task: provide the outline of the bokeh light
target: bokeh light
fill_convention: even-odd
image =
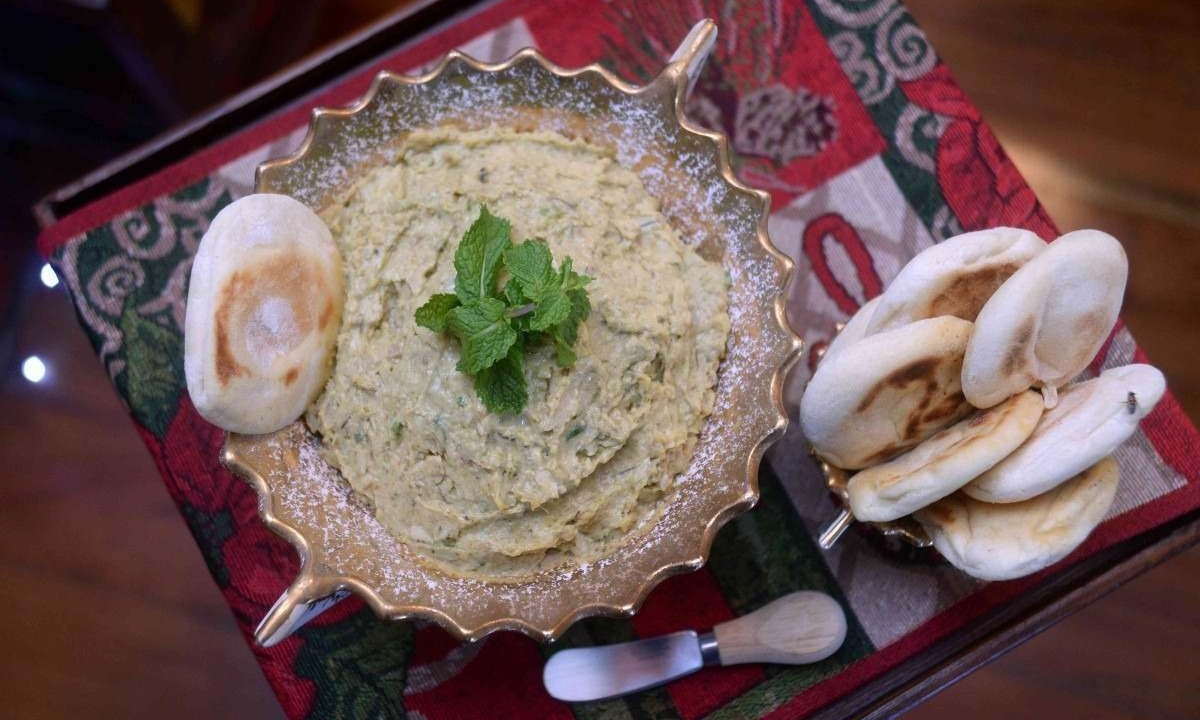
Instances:
[[[40,281],[48,288],[55,288],[59,283],[59,279],[55,271],[49,263],[44,263],[40,272]]]
[[[39,383],[46,378],[47,368],[44,362],[36,355],[28,356],[22,363],[21,368],[22,373],[26,380],[32,383]]]

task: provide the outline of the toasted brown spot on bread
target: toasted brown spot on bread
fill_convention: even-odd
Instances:
[[[975,427],[986,424],[993,420],[996,417],[991,413],[977,413],[966,419],[966,421],[968,426]]]
[[[930,303],[930,317],[950,315],[966,320],[974,321],[982,307],[997,289],[1020,267],[1020,263],[1008,263],[981,268],[959,275],[940,293]]]
[[[966,401],[960,390],[962,356],[956,355],[928,357],[910,363],[887,375],[867,391],[855,411],[863,415],[874,404],[886,405],[892,418],[896,434],[893,439],[866,459],[866,465],[886,460],[915,445],[934,433],[970,413],[973,408]]]
[[[1007,375],[1017,374],[1024,368],[1026,359],[1029,353],[1029,349],[1034,339],[1034,320],[1031,320],[1021,327],[1014,338],[1012,344],[1003,360],[1002,372]]]
[[[1108,319],[1103,311],[1094,311],[1085,314],[1076,319],[1072,326],[1074,337],[1087,340],[1086,344],[1082,342],[1076,343],[1075,352],[1067,361],[1061,361],[1064,365],[1072,367],[1080,365],[1086,365],[1091,359],[1093,339],[1107,335],[1111,328],[1108,324]]]
[[[906,442],[890,445],[872,458],[872,463],[888,459],[902,451],[909,449],[915,444],[912,440],[916,438],[923,442],[933,440],[952,432],[961,433],[959,437],[942,451],[946,453],[961,447],[967,447],[985,437],[1000,422],[999,414],[988,412],[976,412],[965,421],[968,427],[973,429],[985,425],[984,430],[975,430],[964,433],[959,425],[951,425],[940,430],[927,438],[922,437],[928,429],[928,425],[922,426],[917,420],[911,420],[906,427]],[[974,409],[964,400],[956,410],[957,413],[970,412]]]
[[[258,301],[273,296],[290,301],[298,328],[299,334],[305,334],[313,328],[313,299],[320,296],[325,287],[321,274],[308,258],[300,258],[284,253],[278,253],[255,264],[253,268],[257,277],[254,292]]]
[[[273,351],[288,351],[312,331],[314,318],[313,291],[319,284],[319,274],[310,261],[300,261],[285,252],[255,259],[249,267],[232,273],[218,292],[217,307],[214,318],[216,341],[215,371],[219,382],[224,385],[239,375],[250,375],[252,371],[245,362],[268,361]],[[273,327],[263,322],[259,316],[265,303],[272,300],[284,301],[291,310],[289,321],[284,328]]]
[[[959,419],[970,411],[971,407],[960,393],[943,398],[931,409],[923,413],[914,411],[910,414],[904,427],[901,439],[905,446],[910,446],[920,441],[930,434],[930,429],[944,426]]]
[[[906,386],[914,382],[921,381],[927,382],[935,375],[940,363],[940,358],[926,358],[912,363],[895,371],[884,379],[883,384],[890,387],[898,388]]]
[[[920,415],[914,413],[909,416],[904,428],[901,439],[903,440],[905,445],[913,441],[921,435],[923,427],[922,419]]]
[[[246,368],[235,360],[229,348],[228,336],[223,326],[218,324],[216,331],[215,368],[218,381],[221,385],[227,385],[232,378],[246,373]]]
[[[220,385],[227,385],[232,378],[249,373],[247,368],[237,360],[231,348],[230,333],[230,325],[233,320],[232,316],[237,308],[236,303],[237,297],[243,293],[250,280],[241,272],[235,272],[221,290],[214,321],[216,341],[215,356],[215,371]]]
[[[285,374],[283,378],[285,385],[289,385],[293,383],[298,379],[299,373],[299,368],[295,367],[291,367]]]
[[[940,402],[932,408],[919,416],[919,422],[926,427],[930,425],[943,425],[950,421],[960,419],[972,408],[960,391],[942,398]]]
[[[333,316],[334,308],[332,301],[327,300],[322,310],[318,320],[318,328],[322,331],[326,329]]]
[[[1108,331],[1106,314],[1101,310],[1095,310],[1079,317],[1074,324],[1074,330],[1077,334],[1084,335],[1091,337],[1102,334],[1107,334]]]
[[[916,382],[922,382],[930,384],[935,376],[940,360],[939,358],[925,358],[911,363],[894,371],[875,385],[863,398],[856,409],[856,412],[863,412],[875,402],[883,391],[889,388],[899,389]]]
[[[909,444],[893,443],[885,446],[865,460],[864,467],[869,467],[888,460],[906,450],[911,446]]]

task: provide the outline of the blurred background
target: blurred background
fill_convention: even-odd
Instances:
[[[16,718],[282,717],[155,470],[77,325],[68,300],[32,249],[37,228],[30,208],[40,197],[406,3],[377,0],[0,0],[0,407],[0,464],[6,476],[0,488],[0,636],[7,640],[0,673],[5,715]],[[1187,0],[908,0],[907,5],[1063,230],[1102,228],[1122,239],[1132,260],[1124,318],[1195,422],[1200,410],[1200,116],[1200,2]],[[1200,648],[1200,550],[1194,549],[1162,565],[953,686],[909,715],[913,718],[1042,716],[1200,718],[1200,670],[1192,658]]]

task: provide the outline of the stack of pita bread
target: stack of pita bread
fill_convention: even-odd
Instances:
[[[1071,384],[1087,367],[1115,325],[1126,283],[1127,259],[1119,242],[1094,229],[1071,232],[1048,245],[1033,233],[1015,228],[996,228],[952,237],[912,258],[881,296],[864,305],[827,348],[800,402],[800,425],[817,455],[831,465],[854,472],[847,483],[848,511],[860,521],[888,522],[912,515],[947,560],[974,577],[990,580],[1009,579],[1038,571],[1072,552],[1103,519],[1115,496],[1119,473],[1110,453],[1134,432],[1165,391],[1163,374],[1147,364],[1108,369],[1095,378]]]

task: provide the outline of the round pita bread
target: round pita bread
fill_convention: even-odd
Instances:
[[[1025,263],[1046,248],[1046,243],[1034,233],[1018,228],[1000,227],[958,235],[928,248],[911,259],[900,271],[881,296],[881,301],[869,324],[868,334],[898,327],[920,319],[948,315],[974,321],[980,310],[996,290]]]
[[[923,320],[892,330],[869,336],[819,363],[800,401],[800,426],[816,452],[833,465],[848,469],[862,468],[886,460],[924,440],[938,430],[964,417],[971,409],[960,392],[961,361],[972,326],[971,322],[947,316]]]
[[[957,493],[915,513],[914,516],[932,538],[934,546],[949,562],[973,577],[985,580],[1006,580],[1030,574],[1057,562],[1081,544],[1105,516],[1112,504],[1119,482],[1119,471],[1115,459],[1106,458],[1050,492],[1019,503],[1000,505],[981,502]]]
[[[866,336],[866,330],[875,309],[879,303],[881,297],[876,297],[861,306],[857,312],[850,318],[842,329],[833,337],[821,356],[822,362],[841,352]]]
[[[1165,391],[1165,380],[1161,372],[1149,365],[1131,365],[1109,369],[1094,379],[1068,387],[1062,394],[1058,405],[1044,414],[1029,439],[1010,455],[962,489],[974,499],[992,503],[1018,502],[1045,492],[1070,478],[1110,454],[1135,432],[1141,419],[1152,410]]]
[[[853,514],[857,520],[884,522],[897,519],[952,493],[1004,458],[1029,437],[1045,409],[1040,394],[1034,391],[1026,391],[987,411],[981,411],[939,432],[899,457],[855,474],[848,481],[848,499]]]
[[[189,392],[198,412],[215,425],[238,433],[257,434],[277,430],[296,420],[322,388],[328,374],[343,303],[343,282],[341,256],[324,222],[304,204],[284,195],[253,194],[234,202],[219,212],[201,241],[191,271],[185,322],[185,373]]]
[[[1039,386],[1047,387],[1048,406],[1053,406],[1054,390],[1076,377],[1088,365],[1115,324],[1127,280],[1127,260],[1120,243],[1110,235],[1094,230],[1079,230],[1060,237],[1011,276],[989,299],[977,316],[975,330],[965,355],[962,384],[965,396],[977,407],[987,408],[1028,387]]]

